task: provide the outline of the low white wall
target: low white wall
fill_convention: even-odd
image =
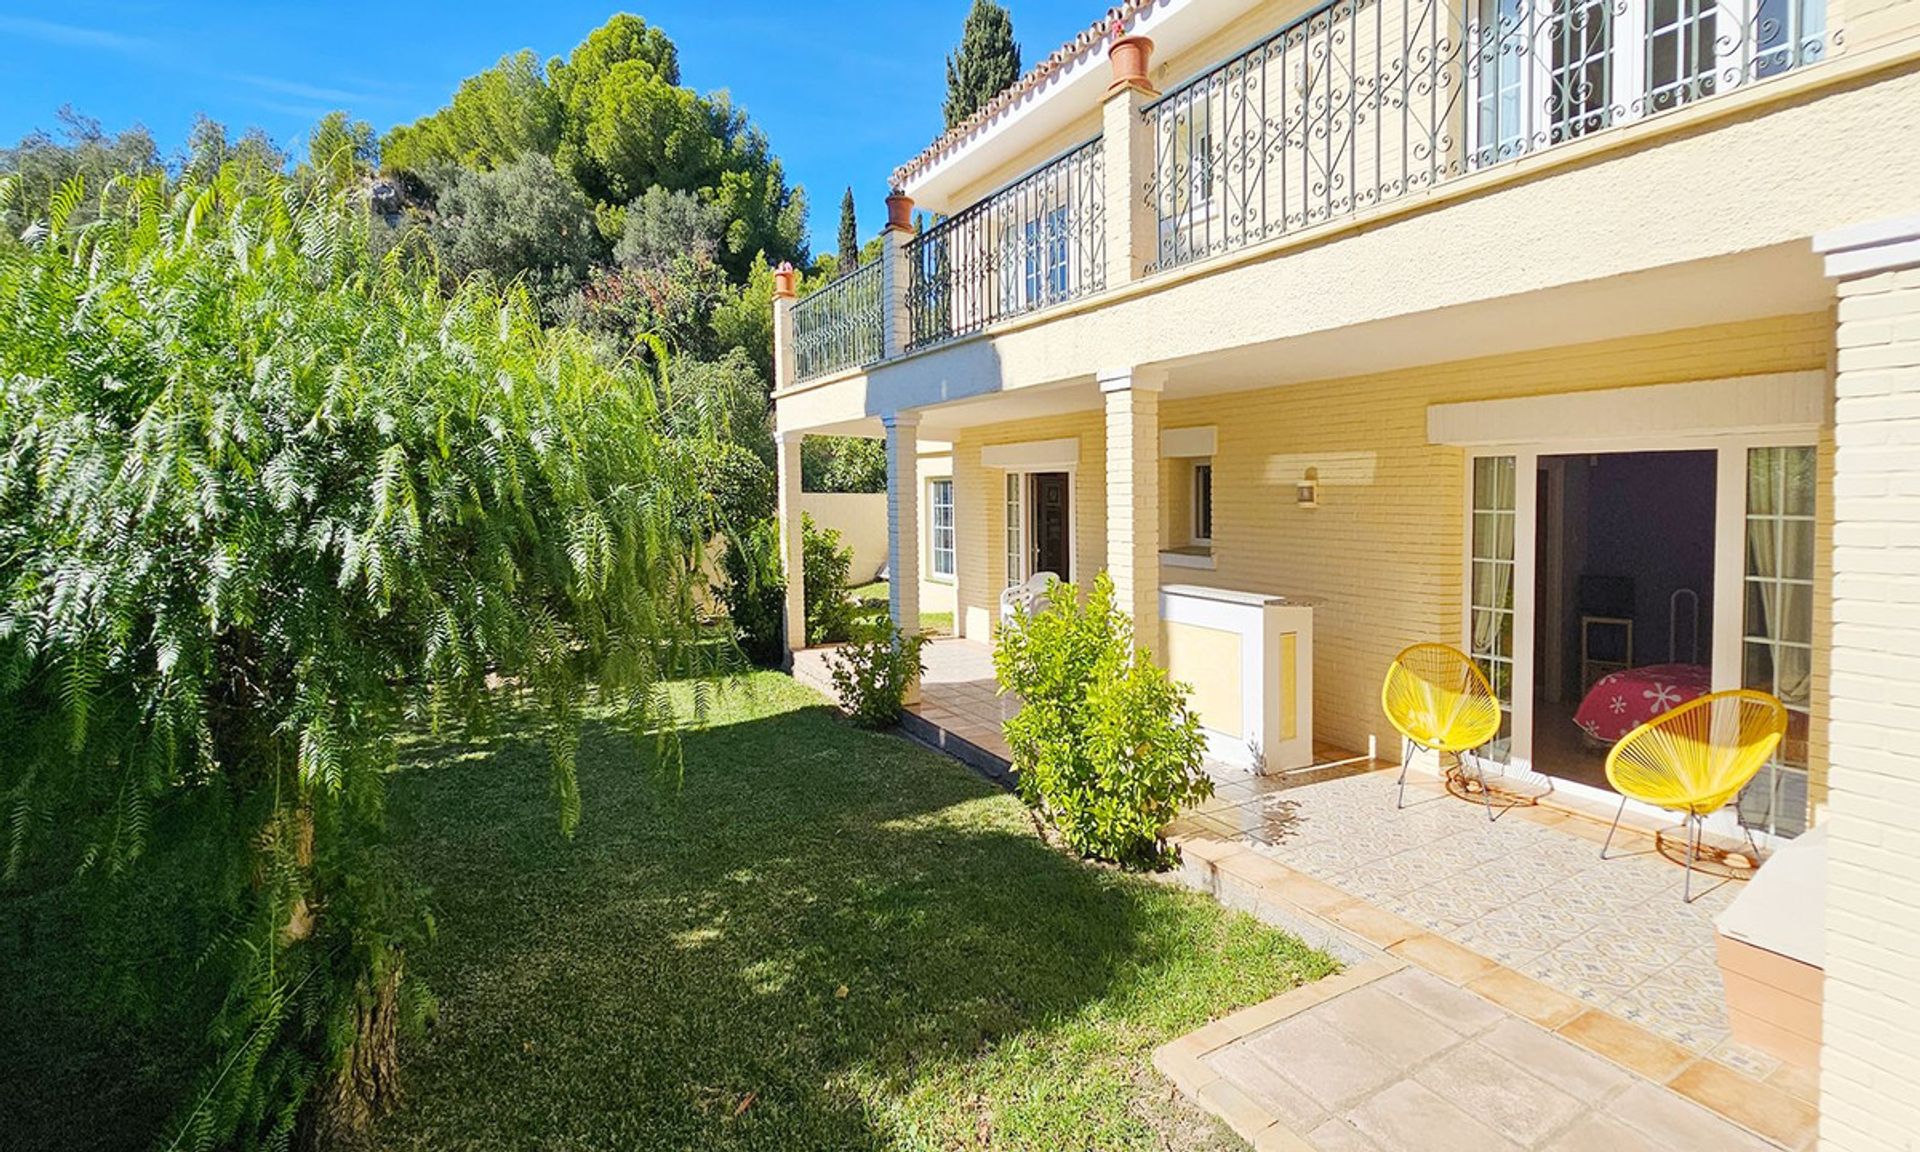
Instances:
[[[882,493],[826,493],[806,492],[801,494],[800,508],[820,528],[837,530],[841,535],[841,546],[854,552],[849,580],[856,586],[871,581],[886,564],[888,553],[886,494]]]

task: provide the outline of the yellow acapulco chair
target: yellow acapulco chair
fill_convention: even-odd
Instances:
[[[1608,781],[1623,799],[1600,855],[1604,860],[1629,798],[1684,814],[1687,837],[1683,902],[1691,903],[1691,876],[1698,851],[1704,818],[1730,803],[1766,764],[1788,729],[1787,711],[1779,699],[1757,690],[1733,690],[1702,696],[1658,716],[1629,732],[1610,750],[1605,767]]]
[[[1415,747],[1452,756],[1459,765],[1466,754],[1487,745],[1499,732],[1503,712],[1483,671],[1464,653],[1446,644],[1424,643],[1406,648],[1392,663],[1382,687],[1382,707],[1388,719],[1404,739],[1396,808],[1404,807],[1404,785]],[[1484,771],[1480,769],[1480,784],[1490,820],[1495,819]]]

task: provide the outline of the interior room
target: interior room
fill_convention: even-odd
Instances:
[[[1544,456],[1539,459],[1536,589],[1534,768],[1552,777],[1607,789],[1604,767],[1608,749],[1636,725],[1710,690],[1717,463],[1711,451],[1663,451]]]

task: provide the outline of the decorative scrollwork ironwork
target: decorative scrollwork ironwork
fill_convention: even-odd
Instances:
[[[1592,133],[1660,114],[1818,62],[1839,48],[1845,38],[1826,28],[1824,0],[1330,0],[1242,53],[1172,91],[1143,111],[1155,148],[1155,169],[1140,191],[1158,219],[1158,242],[1150,271],[1180,266],[1359,212]]]
[[[1050,307],[1100,291],[1106,284],[1106,231],[1103,139],[1095,138],[927,230],[910,242],[908,298],[910,347],[919,348],[968,334],[999,320]]]
[[[886,304],[882,262],[878,258],[840,276],[796,302],[793,314],[796,378],[804,380],[879,361],[883,357]]]

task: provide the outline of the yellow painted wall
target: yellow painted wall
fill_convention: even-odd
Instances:
[[[1362,750],[1370,734],[1390,749],[1395,739],[1378,708],[1379,679],[1397,650],[1421,639],[1458,642],[1461,626],[1464,451],[1426,443],[1426,409],[1433,404],[1827,367],[1832,328],[1830,315],[1815,313],[1274,389],[1166,401],[1165,425],[1212,423],[1219,429],[1214,465],[1214,570],[1207,581],[1238,589],[1306,596],[1322,602],[1316,614],[1315,723],[1319,740]],[[1816,663],[1815,702],[1816,760],[1824,764],[1826,667]],[[1319,508],[1295,506],[1293,485],[1309,466],[1319,471]],[[1830,634],[1831,568],[1821,568],[1817,627]],[[1831,533],[1831,492],[1822,493],[1823,530]],[[1830,443],[1822,451],[1829,474],[1832,456]]]
[[[1370,735],[1390,749],[1395,739],[1378,708],[1378,681],[1396,651],[1422,639],[1458,642],[1461,625],[1464,451],[1426,443],[1428,405],[1828,367],[1832,334],[1831,315],[1814,313],[1432,366],[1414,370],[1164,402],[1163,428],[1210,423],[1216,427],[1213,573],[1163,567],[1162,579],[1316,598],[1315,726],[1318,741],[1363,750]],[[955,441],[957,515],[961,537],[959,605],[970,636],[985,640],[1004,581],[1004,473],[980,466],[980,448],[988,444],[1078,436],[1076,579],[1084,583],[1104,562],[1103,428],[1100,412],[1089,412],[972,429]],[[1823,650],[1814,667],[1814,803],[1824,798],[1828,670],[1823,651],[1831,635],[1831,485],[1821,492],[1821,559],[1816,600],[1816,635]],[[1303,510],[1294,503],[1294,484],[1309,466],[1319,473],[1319,507]],[[1834,448],[1829,434],[1820,445],[1823,475],[1831,476]]]
[[[955,439],[953,457],[956,488],[956,520],[960,542],[956,625],[969,637],[986,640],[997,616],[1000,593],[1006,586],[1005,503],[1005,472],[981,465],[981,449],[988,445],[1072,438],[1079,439],[1079,460],[1072,494],[1075,537],[1073,581],[1084,584],[1105,564],[1105,458],[1103,413],[1089,412],[972,428]]]
[[[1163,660],[1172,678],[1191,688],[1190,703],[1206,728],[1236,738],[1246,735],[1242,677],[1242,638],[1238,633],[1186,623],[1163,622]]]

